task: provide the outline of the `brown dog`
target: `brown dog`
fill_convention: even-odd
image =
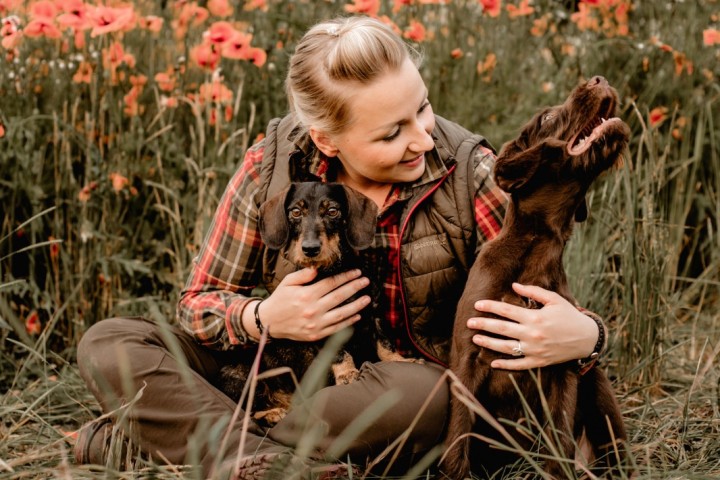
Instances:
[[[574,90],[565,103],[540,111],[523,129],[518,138],[504,145],[495,167],[495,182],[512,196],[500,235],[483,246],[473,265],[456,313],[451,353],[451,370],[494,418],[516,422],[526,418],[522,402],[526,401],[530,411],[539,421],[560,452],[570,459],[574,457],[574,442],[585,431],[595,456],[602,464],[599,471],[605,473],[623,461],[626,435],[622,417],[611,386],[601,369],[595,367],[581,377],[574,362],[527,371],[511,372],[490,368],[492,360],[509,356],[478,347],[470,340],[476,332],[466,327],[468,318],[478,315],[473,303],[483,299],[499,300],[526,307],[537,307],[516,294],[511,287],[513,282],[539,286],[558,293],[574,304],[562,263],[562,254],[576,221],[583,221],[587,215],[585,193],[596,178],[619,161],[628,141],[629,127],[615,116],[617,94],[603,77],[594,77]],[[487,442],[470,437],[471,432],[503,441],[497,430],[474,416],[455,394],[452,399],[447,442],[449,447],[441,467],[451,479],[462,479],[471,471],[492,473],[516,460],[518,455],[490,447]],[[513,428],[507,429],[526,451],[536,449],[541,432],[523,433]],[[545,460],[545,470],[555,477],[567,477],[566,470],[555,460]]]
[[[298,268],[316,268],[318,272],[315,281],[356,268],[363,270],[368,274],[359,254],[373,244],[375,234],[377,207],[370,199],[350,188],[337,183],[299,182],[291,185],[261,205],[259,230],[267,248],[277,250]],[[367,317],[354,324],[354,333],[334,361],[329,381],[339,384],[352,382],[358,375],[357,365],[364,361],[375,361],[391,350],[390,342],[383,336],[379,327]],[[297,378],[302,378],[325,342],[301,342],[279,339],[274,339],[265,345],[260,365],[261,371],[290,366]],[[268,423],[275,423],[286,414],[295,386],[294,380],[285,374],[267,378],[262,384],[255,402],[256,419],[264,418]],[[238,352],[241,360],[236,364],[221,368],[221,389],[233,398],[238,399],[248,378],[255,350]],[[372,297],[378,294],[369,291]]]

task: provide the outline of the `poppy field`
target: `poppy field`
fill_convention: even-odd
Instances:
[[[313,23],[342,14],[380,17],[424,55],[421,70],[435,112],[481,134],[499,150],[540,107],[559,103],[580,80],[602,74],[617,89],[621,102],[619,115],[632,127],[632,138],[622,166],[600,179],[588,196],[589,219],[578,226],[565,254],[572,291],[583,306],[603,316],[609,328],[609,350],[601,365],[611,376],[628,425],[637,478],[718,478],[720,469],[720,127],[720,0],[639,0],[137,0],[0,0],[0,371],[0,478],[91,477],[101,471],[75,465],[71,456],[73,431],[100,411],[78,376],[74,350],[87,327],[104,318],[131,314],[172,323],[178,297],[225,186],[249,146],[263,137],[266,122],[289,111],[283,87],[287,61],[298,39]],[[119,476],[192,478],[192,470],[152,466]],[[420,468],[421,478],[434,478]]]

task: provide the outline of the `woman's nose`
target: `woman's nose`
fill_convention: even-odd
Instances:
[[[434,141],[431,135],[432,130],[432,126],[427,124],[427,122],[418,121],[416,124],[413,138],[409,147],[410,150],[418,153],[430,151],[434,146]]]

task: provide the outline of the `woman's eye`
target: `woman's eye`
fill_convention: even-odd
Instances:
[[[295,207],[291,209],[289,213],[291,218],[299,218],[302,216],[302,212],[300,208],[296,207]]]
[[[381,139],[385,142],[389,142],[393,140],[399,136],[400,132],[400,128],[398,127],[394,132],[387,136]]]

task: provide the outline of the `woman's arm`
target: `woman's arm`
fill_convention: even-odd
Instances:
[[[194,261],[191,272],[178,304],[177,315],[181,327],[203,344],[212,348],[223,350],[259,339],[260,333],[256,323],[255,308],[259,299],[248,296],[262,278],[262,258],[264,247],[258,228],[259,201],[258,200],[260,166],[263,155],[263,143],[248,149],[242,166],[231,180],[221,200],[199,254]],[[316,275],[316,270],[304,269],[286,276],[271,295],[258,307],[258,315],[261,325],[268,328],[273,338],[287,338],[300,341],[313,341],[323,338],[360,319],[359,311],[369,303],[369,296],[363,296],[343,306],[345,301],[367,286],[368,279],[360,276],[360,271],[345,272],[311,284]]]
[[[484,300],[477,302],[475,306],[478,311],[496,314],[512,320],[518,323],[480,316],[469,319],[467,324],[469,328],[509,337],[517,340],[503,340],[479,333],[473,337],[473,343],[498,352],[513,354],[519,340],[524,357],[496,361],[492,362],[492,367],[514,370],[519,370],[545,366],[573,360],[588,359],[579,369],[583,371],[592,365],[591,354],[600,354],[604,346],[604,341],[607,337],[602,320],[592,318],[557,294],[539,287],[515,284],[513,288],[520,295],[533,299],[544,306],[540,309],[527,309],[497,301]],[[476,192],[474,201],[478,243],[476,254],[485,242],[499,234],[507,200],[506,195],[495,185],[491,175],[495,157],[491,151],[480,149],[475,159],[474,176]]]

